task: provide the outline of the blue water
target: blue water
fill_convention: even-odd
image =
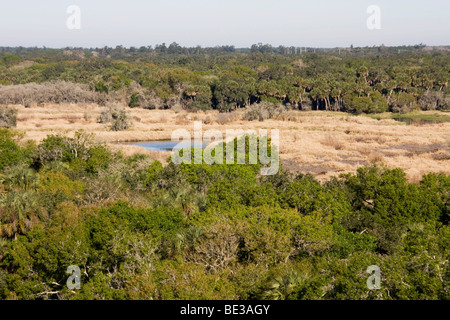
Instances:
[[[194,142],[188,142],[174,141],[168,140],[166,141],[150,141],[131,143],[130,144],[145,148],[146,149],[154,151],[172,151],[175,149],[180,149],[190,147],[194,147]],[[208,143],[207,142],[203,142],[202,144],[202,148],[205,148]]]

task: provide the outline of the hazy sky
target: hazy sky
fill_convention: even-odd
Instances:
[[[0,7],[0,46],[95,47],[123,45],[128,47],[176,42],[185,46],[212,46],[229,44],[238,47],[247,47],[254,43],[269,43],[275,46],[286,45],[317,47],[357,46],[388,45],[403,45],[424,43],[428,45],[450,45],[450,0],[312,0],[308,1],[300,0],[131,0],[124,1],[112,0],[4,0]],[[66,12],[68,5],[78,5],[81,11],[81,30],[69,30],[65,24],[69,16]],[[378,5],[381,10],[381,30],[368,30],[366,23],[369,14],[365,11],[369,5]]]

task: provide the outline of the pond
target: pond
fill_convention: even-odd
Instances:
[[[447,122],[444,120],[431,120],[419,118],[393,118],[393,120],[397,121],[404,122],[409,125],[417,125],[434,124]]]
[[[180,149],[185,148],[190,146],[194,147],[194,141],[190,142],[185,142],[166,140],[155,140],[153,141],[147,141],[127,143],[125,144],[132,145],[142,147],[149,150],[162,152],[163,151],[173,151],[173,149]],[[208,142],[203,142],[202,144],[202,148],[205,148],[207,146]]]

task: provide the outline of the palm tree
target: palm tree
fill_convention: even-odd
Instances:
[[[434,84],[433,81],[431,79],[431,77],[427,75],[425,75],[422,80],[422,86],[426,91],[427,95],[431,87],[432,89]]]
[[[358,68],[357,73],[358,76],[363,78],[365,83],[367,83],[367,77],[369,74],[369,72],[367,68],[368,67],[362,66]]]
[[[25,190],[35,190],[38,185],[38,178],[33,169],[29,168],[26,164],[20,164],[18,165],[7,169],[5,173],[1,179],[0,177],[0,183],[5,183],[8,189],[17,189],[17,188]]]
[[[4,174],[0,179],[0,183],[5,185],[7,192],[1,195],[0,200],[0,220],[1,226],[0,231],[0,235],[16,239],[18,234],[24,234],[31,229],[34,223],[38,221],[36,213],[33,209],[37,204],[37,199],[34,193],[38,186],[38,178],[35,172],[25,164],[20,164],[6,170]]]
[[[4,195],[0,199],[0,223],[1,221],[0,235],[3,235],[7,237],[17,239],[17,234],[24,234],[31,229],[37,220],[38,216],[33,209],[37,203],[37,200],[33,192],[21,190],[18,191],[13,190]]]
[[[297,105],[302,102],[302,93],[300,88],[296,87],[289,87],[287,91],[287,97],[289,101],[289,102],[293,103]]]
[[[319,107],[319,103],[322,96],[322,94],[319,88],[314,88],[309,92],[309,96],[314,100],[316,101],[316,109],[317,111]]]
[[[262,292],[261,297],[262,299],[275,300],[285,300],[290,299],[291,295],[295,293],[295,289],[297,289],[303,285],[309,279],[308,275],[298,273],[294,271],[288,271],[286,274],[275,277],[272,281],[268,283],[265,290]]]
[[[397,88],[403,91],[408,91],[408,90],[411,85],[411,79],[406,72],[399,74],[396,78],[397,84]]]
[[[445,77],[445,75],[441,74],[437,77],[436,82],[436,83],[439,87],[439,91],[443,91],[441,90],[448,85],[448,78]]]
[[[386,86],[389,91],[389,97],[391,97],[393,92],[397,87],[398,85],[397,86],[397,81],[392,79],[387,82]]]
[[[361,97],[361,94],[365,92],[367,85],[367,83],[360,80],[357,80],[354,87],[355,91],[356,92],[358,93],[358,97]]]
[[[322,75],[321,75],[316,78],[317,79],[313,82],[312,89],[310,92],[310,96],[315,100],[316,100],[316,110],[318,110],[321,101],[324,101],[326,110],[328,110],[329,100],[329,93],[331,89],[326,80]]]
[[[335,101],[334,106],[334,111],[338,111],[340,107],[339,104],[340,100],[340,96],[342,91],[336,84],[331,91],[330,95],[334,100]]]
[[[189,228],[176,234],[174,238],[174,248],[177,252],[181,252],[185,250],[185,249],[192,250],[194,249],[199,240],[203,235],[203,230],[201,227],[195,226],[190,226]]]

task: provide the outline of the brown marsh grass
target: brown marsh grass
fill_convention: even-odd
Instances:
[[[288,115],[275,119],[260,121],[243,121],[241,111],[224,114],[214,111],[191,113],[185,111],[159,110],[150,110],[138,108],[128,109],[130,119],[134,119],[132,127],[128,130],[116,132],[110,130],[108,124],[101,124],[96,121],[102,108],[95,104],[69,104],[65,105],[48,104],[29,108],[15,105],[18,110],[17,129],[24,132],[25,138],[37,141],[44,139],[48,134],[66,134],[70,136],[79,129],[94,133],[97,140],[108,143],[113,142],[160,140],[170,140],[173,130],[184,128],[193,134],[193,121],[201,121],[203,132],[209,129],[220,130],[224,136],[227,129],[252,129],[257,131],[261,129],[280,129],[280,159],[291,170],[301,172],[310,172],[320,180],[325,180],[332,176],[337,176],[342,173],[354,172],[358,166],[375,162],[380,162],[390,168],[399,167],[404,170],[411,181],[427,172],[443,172],[450,175],[450,123],[440,123],[413,127],[391,119],[376,120],[365,116],[352,116],[338,112],[298,111],[290,111]],[[134,146],[117,144],[110,147],[122,150],[125,154],[145,153],[159,160],[165,160],[170,153],[153,152]]]

